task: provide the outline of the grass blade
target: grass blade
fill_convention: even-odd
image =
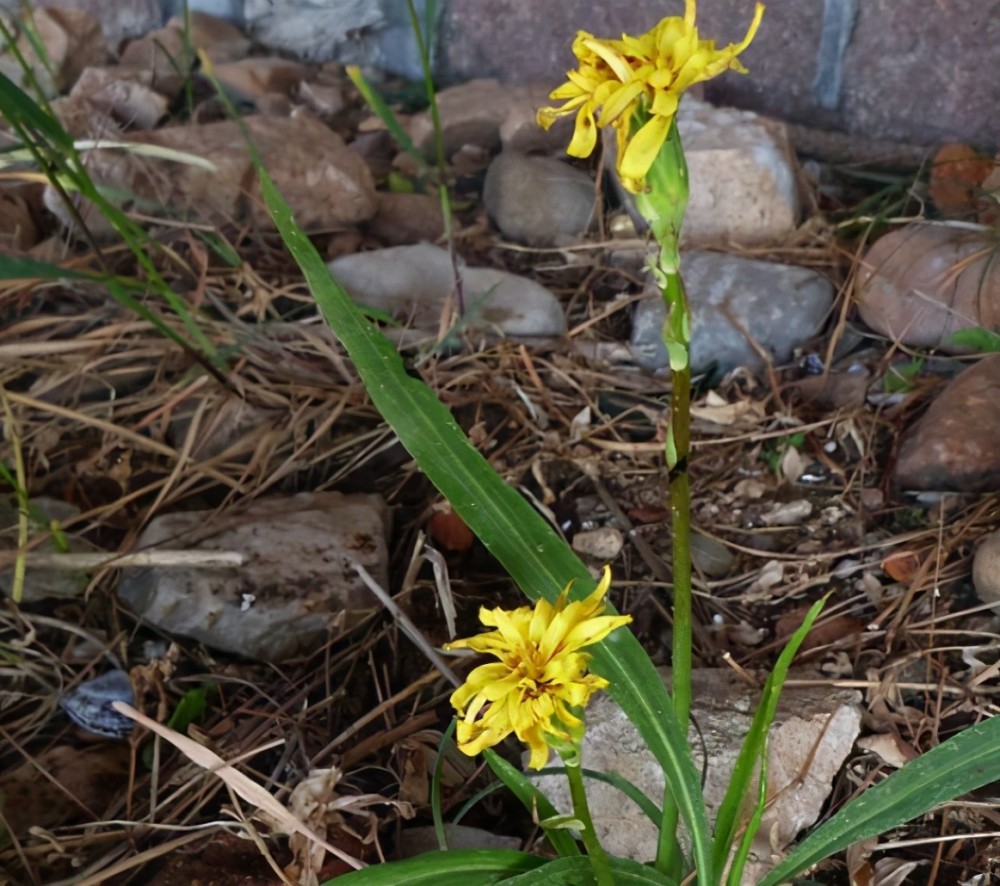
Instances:
[[[822,610],[828,597],[824,597],[812,606],[784,648],[765,684],[749,733],[734,767],[734,776],[724,799],[716,825],[715,857],[721,870],[739,824],[739,814],[753,777],[755,765],[759,760],[759,786],[757,802],[736,851],[730,871],[729,883],[739,884],[758,827],[764,812],[767,799],[767,737],[774,719],[778,702],[792,661]],[[729,830],[728,835],[722,835],[718,819],[724,817],[721,810],[725,810],[724,824]]]
[[[491,749],[485,752],[485,759],[494,773],[521,802],[530,811],[537,814],[538,819],[542,821],[553,818],[559,814],[545,795],[521,772]],[[567,831],[555,828],[546,828],[545,833],[546,837],[561,857],[578,856],[581,852],[576,842]]]
[[[325,882],[322,886],[397,886],[404,883],[408,886],[442,886],[450,883],[465,886],[485,886],[516,875],[533,871],[544,863],[545,859],[514,850],[450,850],[425,853],[406,860],[371,866],[362,870],[352,871]]]
[[[1000,717],[995,717],[967,729],[907,764],[845,806],[832,818],[807,836],[762,880],[760,886],[779,886],[818,862],[860,840],[876,836],[928,812],[940,803],[954,798],[1000,778]]]
[[[721,871],[730,852],[740,824],[741,815],[759,760],[761,764],[761,782],[766,779],[766,767],[767,737],[774,718],[781,691],[793,659],[826,602],[826,596],[811,607],[800,626],[793,634],[780,655],[766,682],[749,731],[738,755],[726,793],[717,813],[713,849],[713,858],[716,870]]]

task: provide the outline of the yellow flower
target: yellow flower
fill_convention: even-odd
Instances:
[[[584,600],[567,602],[572,581],[563,590],[554,604],[540,598],[533,610],[526,606],[511,611],[481,608],[479,621],[495,630],[444,645],[447,650],[466,648],[494,656],[500,661],[481,665],[470,673],[466,682],[453,693],[450,700],[458,713],[457,736],[459,749],[472,757],[513,733],[531,749],[530,767],[540,770],[548,760],[550,743],[555,740],[568,741],[583,723],[573,710],[582,711],[594,691],[607,687],[607,680],[587,673],[589,655],[578,650],[600,641],[617,628],[631,621],[631,616],[604,616],[606,594],[612,577],[607,566],[595,591]]]
[[[624,186],[635,193],[644,190],[645,177],[667,137],[683,92],[693,84],[710,79],[727,70],[748,72],[736,57],[748,46],[757,32],[765,6],[757,2],[754,17],[743,40],[718,51],[713,40],[700,40],[695,24],[697,0],[685,0],[685,17],[665,17],[651,31],[639,37],[623,35],[621,40],[602,40],[580,30],[572,46],[580,68],[567,74],[569,81],[552,92],[549,98],[566,102],[559,108],[540,108],[537,117],[539,125],[548,129],[556,118],[576,112],[576,123],[568,154],[586,158],[596,145],[598,127],[615,126],[617,139],[617,168]],[[641,111],[641,125],[633,133],[633,115]]]

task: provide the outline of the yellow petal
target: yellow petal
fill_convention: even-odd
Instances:
[[[599,125],[604,126],[614,122],[620,116],[627,112],[630,116],[638,98],[644,93],[645,85],[641,80],[635,80],[624,85],[613,93],[603,104],[599,119]]]
[[[571,156],[582,158],[590,156],[596,146],[597,138],[597,129],[593,114],[593,107],[588,103],[582,107],[577,116],[573,136],[566,152]]]
[[[584,46],[605,61],[618,79],[623,83],[630,79],[631,69],[625,58],[607,41],[590,38],[584,42]]]
[[[618,169],[623,178],[638,180],[644,179],[667,137],[672,119],[659,116],[654,116],[632,137],[623,155],[619,158]]]

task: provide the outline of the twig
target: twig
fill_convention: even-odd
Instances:
[[[245,554],[233,551],[220,551],[151,550],[124,554],[32,552],[24,555],[28,568],[68,571],[89,571],[107,567],[122,568],[131,567],[188,568],[220,569],[244,566],[246,559]],[[0,555],[0,569],[7,568],[14,562],[16,554]]]

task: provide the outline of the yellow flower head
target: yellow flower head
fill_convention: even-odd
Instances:
[[[607,566],[595,591],[585,599],[568,603],[570,581],[554,604],[540,598],[534,609],[524,606],[512,611],[481,608],[480,621],[492,631],[444,645],[447,650],[466,648],[494,656],[499,661],[482,665],[472,670],[466,682],[451,695],[451,702],[458,714],[457,737],[459,749],[472,757],[513,733],[531,749],[530,767],[540,770],[548,760],[550,743],[556,740],[568,741],[583,725],[572,709],[583,710],[593,692],[608,685],[605,679],[587,673],[589,655],[578,650],[600,641],[617,628],[631,621],[631,616],[604,616],[606,594],[612,577]]]
[[[572,46],[580,67],[567,73],[569,81],[552,92],[549,98],[566,102],[561,107],[539,109],[538,124],[547,129],[556,118],[576,112],[575,131],[567,152],[574,157],[588,157],[596,145],[598,127],[615,126],[617,137],[617,168],[624,186],[635,193],[644,190],[645,177],[669,133],[682,93],[693,84],[712,78],[727,70],[747,73],[736,57],[749,45],[757,31],[765,6],[757,2],[754,17],[743,40],[718,51],[713,40],[700,40],[695,24],[697,0],[685,0],[685,16],[664,18],[651,31],[639,37],[623,35],[621,40],[602,40],[580,30]],[[633,133],[633,113],[642,111],[642,125]]]

